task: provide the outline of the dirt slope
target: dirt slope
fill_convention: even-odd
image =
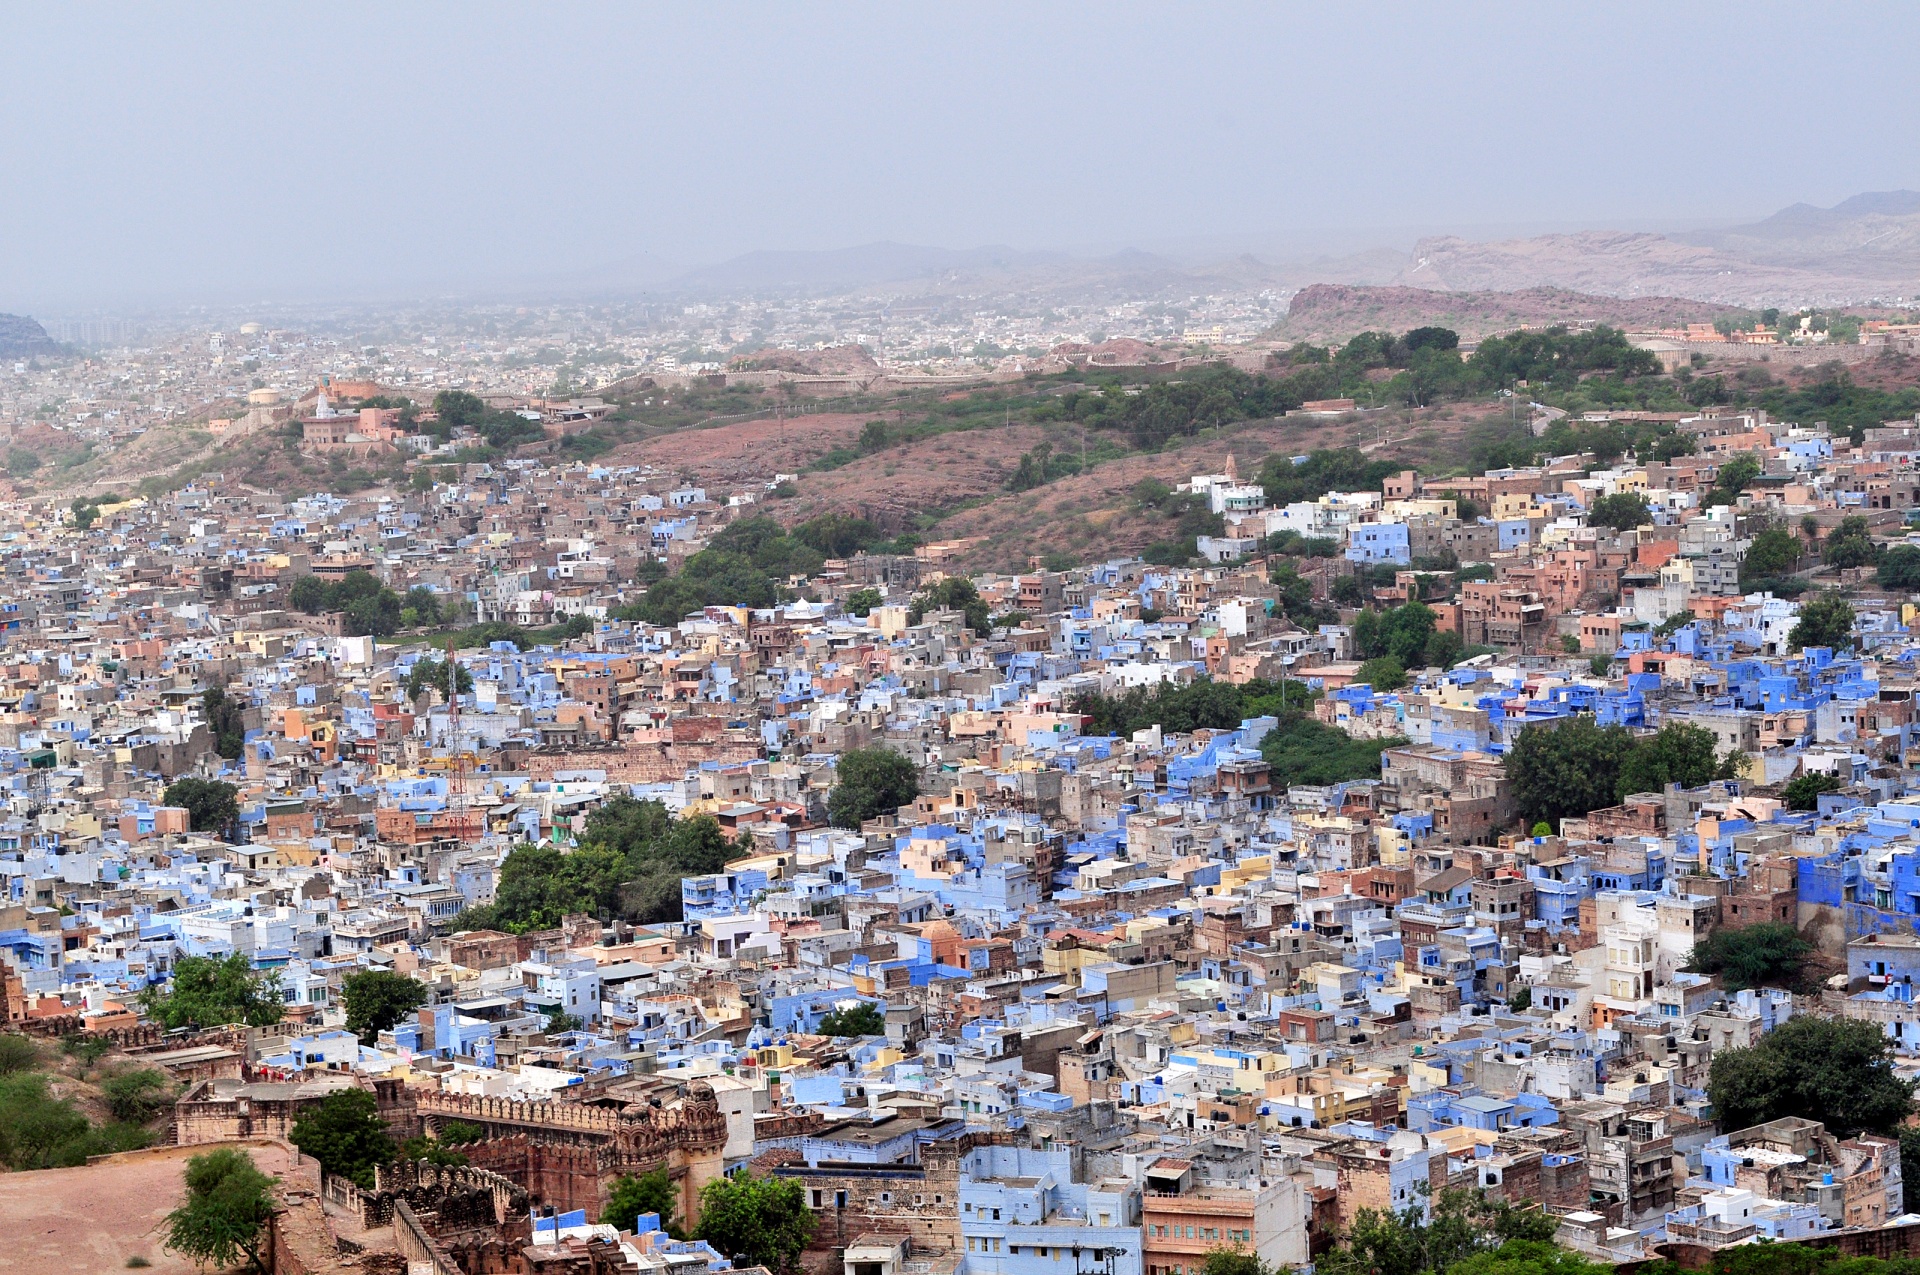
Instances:
[[[1748,313],[1719,304],[1676,297],[1616,298],[1545,287],[1508,292],[1444,291],[1429,287],[1367,287],[1315,284],[1294,295],[1287,317],[1274,332],[1285,340],[1327,344],[1340,343],[1363,331],[1402,331],[1428,325],[1447,327],[1469,340],[1514,327],[1588,321],[1631,329],[1675,326],[1727,317],[1746,319]]]

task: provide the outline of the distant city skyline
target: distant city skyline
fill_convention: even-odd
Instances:
[[[834,9],[434,6],[279,9],[208,5],[189,11],[20,9],[0,57],[8,197],[0,201],[0,311],[52,312],[263,297],[318,299],[641,286],[750,251],[835,249],[882,240],[962,249],[991,244],[1086,253],[1185,244],[1308,254],[1417,231],[1475,227],[1655,229],[1756,217],[1801,200],[1825,206],[1861,191],[1920,186],[1920,118],[1885,105],[1913,99],[1920,18],[1904,7],[1624,6],[1597,12],[1493,5],[1361,15],[1305,7]]]

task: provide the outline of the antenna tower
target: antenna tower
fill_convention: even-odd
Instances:
[[[464,833],[464,816],[466,812],[466,776],[467,756],[461,729],[460,708],[458,693],[458,668],[455,658],[455,642],[450,636],[446,646],[446,665],[449,711],[449,809],[452,814],[455,829]]]

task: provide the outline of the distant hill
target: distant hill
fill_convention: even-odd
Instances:
[[[1175,258],[1134,249],[1098,256],[1023,250],[1001,245],[954,249],[882,241],[829,251],[756,251],[665,279],[653,258],[637,257],[596,273],[602,287],[707,296],[787,293],[820,296],[861,293],[922,305],[1017,292],[1039,304],[1101,304],[1116,300],[1180,299],[1195,293],[1271,291],[1280,295],[1311,284],[1396,286],[1442,292],[1516,294],[1541,290],[1658,302],[1695,297],[1702,305],[1746,309],[1770,306],[1849,305],[1920,297],[1920,191],[1864,192],[1826,209],[1798,203],[1757,222],[1707,231],[1665,234],[1636,230],[1593,230],[1490,241],[1446,235],[1421,238],[1409,252],[1385,245],[1337,256],[1293,256],[1285,252]],[[1468,329],[1479,321],[1477,307],[1467,307]]]
[[[1920,192],[1902,190],[1858,194],[1826,210],[1800,202],[1757,223],[1720,230],[1671,236],[1675,241],[1701,245],[1754,261],[1868,276],[1920,272]],[[1907,295],[1920,289],[1920,279],[1908,278]]]
[[[60,349],[38,322],[29,317],[0,313],[0,358],[20,358],[57,353]]]
[[[1457,291],[1399,286],[1376,287],[1315,283],[1293,296],[1287,317],[1272,333],[1286,340],[1318,343],[1343,342],[1358,332],[1372,330],[1403,331],[1425,325],[1447,327],[1469,340],[1518,326],[1597,321],[1626,328],[1666,327],[1727,317],[1747,319],[1748,312],[1709,302],[1669,296],[1620,298],[1545,287],[1508,291]]]
[[[960,250],[881,242],[842,249],[817,251],[757,251],[680,275],[668,286],[698,291],[842,291],[882,284],[935,278],[952,272],[1011,271],[1026,270],[1067,260],[1062,253],[1024,253],[1003,245]]]
[[[1447,236],[1419,240],[1394,283],[1453,291],[1517,291],[1540,287],[1630,298],[1689,296],[1715,303],[1746,307],[1854,304],[1920,295],[1920,192],[1893,191],[1860,194],[1825,210],[1800,203],[1753,224],[1709,231],[1669,234],[1596,230],[1483,243]]]

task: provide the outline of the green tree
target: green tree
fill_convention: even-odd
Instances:
[[[736,1176],[718,1178],[702,1189],[700,1219],[694,1238],[706,1240],[723,1254],[743,1255],[748,1263],[761,1265],[778,1275],[799,1270],[799,1258],[817,1225],[815,1215],[808,1209],[801,1183],[790,1179],[757,1176],[744,1172]]]
[[[1398,659],[1390,655],[1385,655],[1363,662],[1357,670],[1354,681],[1368,684],[1377,694],[1398,690],[1407,684],[1406,670]]]
[[[41,1072],[22,1071],[0,1076],[0,1160],[13,1170],[31,1170],[83,1162],[87,1151],[83,1143],[89,1128],[87,1118],[68,1100],[55,1098],[49,1090],[47,1076]]]
[[[608,1203],[599,1220],[602,1224],[615,1226],[623,1230],[636,1229],[637,1220],[644,1214],[658,1214],[659,1228],[677,1237],[680,1231],[675,1217],[678,1190],[664,1168],[640,1175],[626,1174],[617,1179],[610,1190]]]
[[[1823,793],[1836,791],[1845,786],[1837,776],[1818,772],[1807,772],[1796,777],[1783,786],[1782,795],[1788,809],[1798,811],[1812,811],[1818,809],[1818,798]]]
[[[404,683],[407,700],[414,700],[427,689],[437,690],[444,700],[451,700],[454,694],[470,693],[473,689],[474,683],[470,672],[456,661],[445,661],[428,657],[415,661]]]
[[[1745,487],[1761,474],[1762,466],[1758,458],[1750,454],[1743,454],[1732,458],[1720,465],[1714,485],[1708,490],[1706,503],[1710,505],[1733,505]]]
[[[375,1187],[374,1167],[391,1162],[397,1148],[378,1112],[373,1093],[355,1086],[330,1092],[295,1122],[288,1140],[318,1161],[325,1172],[344,1177],[369,1191]]]
[[[882,606],[883,598],[879,591],[872,588],[863,588],[852,591],[845,600],[844,609],[848,615],[861,618],[867,617],[877,607]]]
[[[1904,1210],[1910,1213],[1920,1211],[1920,1126],[1903,1125],[1899,1131],[1900,1149],[1903,1173]]]
[[[487,1140],[488,1135],[485,1127],[474,1123],[454,1120],[444,1122],[440,1130],[439,1140],[443,1145],[452,1146],[468,1145]]]
[[[327,582],[311,574],[298,577],[293,583],[289,592],[289,604],[296,610],[309,615],[318,614],[326,608],[328,599]]]
[[[1290,620],[1304,628],[1323,623],[1328,623],[1337,618],[1332,611],[1316,604],[1312,584],[1300,576],[1294,563],[1286,559],[1273,559],[1270,566],[1269,578],[1276,588],[1278,609]]]
[[[356,569],[347,573],[339,581],[326,581],[311,575],[301,577],[294,582],[289,594],[289,605],[306,614],[342,612],[346,619],[346,627],[351,635],[389,636],[401,626],[406,608],[401,597],[368,572]]]
[[[1589,526],[1606,527],[1619,531],[1630,530],[1652,522],[1650,503],[1646,496],[1639,492],[1619,492],[1597,498],[1587,513]]]
[[[221,757],[233,760],[241,757],[244,747],[244,707],[239,701],[228,698],[223,687],[215,686],[202,693],[202,711],[215,737],[214,751]]]
[[[828,804],[831,823],[836,827],[857,830],[864,821],[881,813],[889,813],[913,801],[919,794],[918,776],[912,762],[903,755],[886,748],[852,749],[840,755],[836,767],[836,783],[829,796]]]
[[[1783,527],[1771,525],[1754,537],[1741,564],[1740,571],[1742,582],[1746,584],[1787,574],[1793,570],[1798,561],[1800,546],[1794,536]]]
[[[455,1149],[443,1139],[427,1135],[412,1137],[399,1144],[395,1154],[398,1161],[424,1162],[445,1167],[463,1167],[470,1163],[470,1157]]]
[[[224,958],[185,956],[175,962],[170,983],[147,987],[141,994],[140,1003],[147,1016],[171,1030],[186,1027],[212,1027],[237,1023],[261,1027],[280,1021],[284,1011],[279,971],[256,971],[245,954],[236,952]]]
[[[1207,1252],[1200,1275],[1280,1275],[1275,1269],[1268,1266],[1254,1253],[1242,1251],[1238,1248],[1216,1247]]]
[[[1790,648],[1796,651],[1809,647],[1824,647],[1837,651],[1849,648],[1853,645],[1852,631],[1855,615],[1852,606],[1836,591],[1827,591],[1800,605],[1799,618],[1789,635]]]
[[[353,1032],[366,1044],[372,1045],[380,1032],[392,1027],[429,999],[428,988],[417,979],[391,971],[374,969],[350,974],[343,980],[342,990],[347,1030]]]
[[[444,437],[457,430],[477,431],[487,414],[486,403],[477,395],[466,391],[450,390],[437,393],[431,406],[438,417],[436,433]]]
[[[1653,736],[1637,740],[1621,763],[1615,794],[1619,801],[1636,792],[1664,792],[1666,784],[1673,782],[1687,788],[1697,787],[1717,777],[1731,777],[1729,772],[1715,763],[1716,737],[1706,728],[1675,722],[1665,726]]]
[[[856,1005],[831,1012],[822,1018],[819,1025],[819,1034],[831,1037],[857,1037],[881,1035],[885,1033],[885,1019],[882,1011],[870,1003],[862,1002]]]
[[[402,600],[401,622],[403,627],[430,627],[442,624],[453,618],[450,608],[443,606],[439,596],[426,586],[418,585],[409,589]]]
[[[1624,726],[1598,726],[1591,715],[1580,714],[1555,725],[1535,724],[1522,729],[1506,758],[1506,768],[1520,816],[1529,824],[1542,819],[1555,823],[1569,816],[1583,817],[1595,810],[1615,804],[1621,770],[1634,746],[1633,738]]]
[[[86,498],[76,498],[70,506],[73,517],[73,525],[82,532],[88,530],[98,518],[99,508]]]
[[[8,1033],[0,1035],[0,1076],[37,1069],[41,1061],[40,1050],[31,1038],[21,1034]]]
[[[1877,582],[1883,587],[1891,590],[1909,592],[1920,590],[1920,547],[1909,545],[1896,545],[1891,547],[1881,556],[1876,573]]]
[[[570,853],[552,846],[523,844],[513,848],[502,863],[493,904],[480,915],[463,914],[453,922],[457,928],[499,928],[515,933],[557,927],[567,915],[584,914],[606,917],[616,909],[620,888],[629,878],[627,857],[603,844],[584,843]]]
[[[1722,975],[1723,984],[1730,992],[1761,986],[1793,988],[1813,947],[1801,938],[1789,922],[1768,922],[1735,929],[1719,928],[1695,944],[1687,967],[1691,972]]]
[[[1517,1209],[1503,1201],[1488,1201],[1483,1191],[1449,1187],[1433,1203],[1430,1217],[1423,1219],[1421,1209],[1412,1206],[1399,1213],[1361,1208],[1342,1244],[1327,1252],[1315,1267],[1332,1275],[1441,1275],[1500,1254],[1557,1255],[1550,1241],[1557,1227],[1557,1219],[1544,1211]]]
[[[162,803],[167,806],[185,808],[189,814],[191,827],[194,831],[226,833],[238,819],[237,789],[234,785],[221,781],[188,776],[174,781],[162,793]]]
[[[1364,741],[1297,711],[1286,711],[1277,726],[1261,739],[1260,751],[1276,781],[1291,785],[1324,786],[1356,779],[1378,778],[1380,771],[1380,754],[1387,748],[1403,745],[1407,740],[1396,737]]]
[[[1887,1134],[1895,1130],[1913,1109],[1912,1086],[1894,1074],[1891,1043],[1873,1022],[1799,1014],[1761,1037],[1753,1047],[1724,1050],[1713,1056],[1707,1093],[1723,1130],[1737,1130],[1792,1115],[1819,1121],[1835,1136],[1845,1138],[1863,1131]]]
[[[1670,637],[1696,618],[1691,610],[1684,610],[1674,614],[1656,625],[1653,631],[1655,638],[1663,640]]]
[[[981,636],[989,636],[992,630],[989,608],[969,579],[955,576],[944,579],[913,599],[909,607],[908,624],[919,625],[927,613],[937,611],[958,611],[964,615],[966,628]]]
[[[793,539],[813,549],[828,558],[844,559],[850,557],[860,550],[885,541],[885,535],[868,519],[830,512],[800,524],[790,533]]]
[[[1854,514],[1844,518],[1826,542],[1823,549],[1823,556],[1829,565],[1842,569],[1861,567],[1874,564],[1880,552],[1873,539],[1866,518]]]
[[[135,1124],[143,1124],[153,1118],[170,1102],[174,1086],[165,1073],[155,1068],[136,1068],[118,1072],[101,1080],[99,1088],[114,1119]]]
[[[273,1180],[258,1169],[245,1151],[221,1149],[190,1157],[184,1173],[187,1196],[182,1204],[166,1216],[166,1247],[199,1265],[227,1269],[244,1260],[251,1269],[263,1271],[267,1224],[274,1209]]]

